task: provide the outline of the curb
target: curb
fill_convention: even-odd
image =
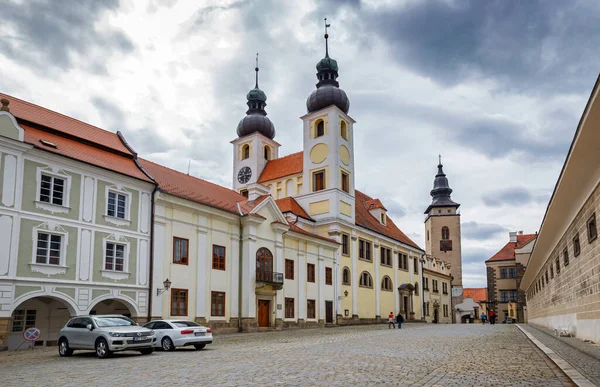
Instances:
[[[566,361],[552,350],[543,344],[532,335],[519,325],[522,324],[515,324],[520,331],[525,334],[528,339],[542,351],[565,373],[577,386],[586,387],[596,387],[596,385],[589,380],[578,371],[574,368]]]

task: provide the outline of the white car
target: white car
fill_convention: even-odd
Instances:
[[[155,347],[161,348],[166,351],[171,351],[178,347],[189,346],[193,345],[198,350],[203,349],[207,344],[211,344],[213,340],[212,330],[192,321],[180,320],[157,320],[146,323],[143,327],[153,330],[156,335]]]

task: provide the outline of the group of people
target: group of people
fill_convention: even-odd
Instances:
[[[491,310],[489,313],[489,324],[495,324],[496,320],[496,315],[495,311]],[[482,324],[485,324],[488,318],[483,311],[480,317],[481,317]]]
[[[401,329],[402,324],[404,320],[403,316],[400,314],[397,315],[395,319],[394,318],[394,313],[392,312],[391,311],[388,317],[388,327],[389,329],[396,328],[396,322],[398,326],[398,329]]]

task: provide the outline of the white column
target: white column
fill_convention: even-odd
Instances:
[[[318,262],[318,279],[317,277],[318,285],[318,309],[317,311],[318,315],[316,316],[318,320],[324,320],[325,318],[324,290],[325,282],[325,271],[324,258],[322,258],[319,251]]]
[[[354,235],[352,235],[351,240],[352,240],[351,247],[352,269],[352,316],[358,315],[358,297],[359,275],[357,266],[358,252],[358,238]]]
[[[342,280],[341,277],[341,251],[342,247],[339,247],[336,251],[334,260],[333,275],[334,296],[335,300],[334,306],[335,306],[333,313],[334,313],[334,321],[337,321],[337,314],[342,315],[341,287]],[[331,232],[329,235],[330,238],[341,244],[341,234],[338,232]]]
[[[306,279],[307,281],[306,274],[307,269],[306,258],[304,252],[298,251],[298,264],[298,319],[301,320],[301,319],[306,320]]]
[[[257,249],[256,244],[256,239],[252,236],[247,236],[245,232],[243,246],[243,260],[244,258],[242,273],[242,318],[256,318],[256,312],[255,285],[256,277],[256,253]]]
[[[283,239],[282,234],[278,232],[276,235],[275,250],[275,254],[274,271],[280,273],[285,273],[284,262],[284,256]],[[276,292],[276,304],[275,308],[276,312],[276,318],[282,320],[283,320],[284,316],[284,298],[283,289]],[[279,304],[282,308],[278,308]]]
[[[398,282],[398,253],[397,249],[394,253],[393,259],[394,279],[394,287],[393,292],[394,290],[395,309],[394,311],[396,316],[399,312],[399,293],[398,288],[400,284]]]
[[[375,288],[376,316],[381,316],[380,309],[380,294],[381,290],[380,275],[380,259],[379,261],[380,253],[380,248],[379,241],[375,240],[373,245],[374,247],[374,253],[375,275],[374,284]]]
[[[164,224],[155,222],[154,226],[154,238],[153,242],[154,246],[154,259],[152,287],[150,290],[152,294],[152,317],[164,317],[166,318],[169,313],[167,311],[167,315],[163,315],[163,297],[169,297],[169,295],[162,294],[157,296],[157,288],[162,288],[165,280],[163,266],[164,268],[165,256],[164,258],[165,249],[164,245],[165,241],[165,228]],[[172,277],[171,280],[175,280]]]
[[[196,258],[197,262],[196,289],[196,317],[205,317],[208,321],[211,312],[206,310],[206,299],[208,296],[207,289],[210,285],[209,273],[206,268],[207,266],[207,230],[197,230],[197,251]]]
[[[231,273],[231,290],[229,295],[229,309],[231,318],[238,318],[239,285],[240,287],[239,278],[239,235],[232,235],[230,239],[231,243],[229,250],[229,254],[227,265],[229,265]]]

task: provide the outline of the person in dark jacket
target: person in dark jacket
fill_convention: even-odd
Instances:
[[[404,319],[400,313],[396,316],[396,320],[398,325],[398,329],[401,329],[401,326],[404,320]]]

